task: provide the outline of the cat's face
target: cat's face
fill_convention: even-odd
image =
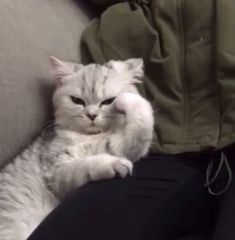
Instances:
[[[95,134],[108,131],[112,126],[114,124],[118,124],[118,121],[121,121],[121,116],[114,110],[115,98],[120,94],[124,92],[137,92],[135,85],[133,84],[139,82],[139,79],[143,77],[143,62],[139,59],[132,59],[125,61],[111,61],[104,65],[92,64],[85,66],[73,63],[63,62],[55,58],[51,57],[51,62],[53,70],[57,83],[57,87],[53,99],[55,113],[56,123],[63,128],[86,134]]]

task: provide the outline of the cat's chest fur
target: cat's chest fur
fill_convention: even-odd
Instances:
[[[84,156],[88,156],[106,152],[107,145],[109,137],[109,133],[104,133],[92,135],[87,135],[81,134],[71,131],[61,131],[58,135],[64,139],[62,140],[68,142],[69,148],[73,150],[75,155]]]

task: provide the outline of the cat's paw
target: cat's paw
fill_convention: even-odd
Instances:
[[[128,111],[133,110],[141,104],[141,101],[143,101],[143,99],[140,95],[133,93],[122,93],[116,98],[115,103],[115,107],[118,112],[122,114],[124,114]]]
[[[113,156],[101,155],[99,156],[90,158],[89,160],[88,169],[88,173],[91,179],[91,180],[95,181],[99,180],[106,179],[114,178],[115,176],[119,176],[123,178],[127,176],[132,174],[132,170],[133,166],[132,162],[124,158],[115,157]]]
[[[129,120],[133,122],[133,118],[139,121],[144,122],[148,121],[146,126],[153,126],[154,122],[153,113],[152,107],[149,101],[142,97],[141,95],[132,93],[122,93],[117,97],[115,101],[115,105],[116,111],[122,114],[125,114]]]

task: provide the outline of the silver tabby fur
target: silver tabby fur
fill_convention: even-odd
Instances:
[[[0,174],[0,240],[25,240],[51,210],[53,210],[67,193],[91,181],[112,178],[116,176],[125,177],[132,172],[133,163],[148,153],[152,138],[154,120],[151,106],[147,100],[140,96],[134,84],[139,82],[143,77],[143,63],[141,59],[132,59],[125,61],[111,61],[104,65],[91,64],[86,66],[61,61],[51,56],[51,64],[57,86],[53,98],[55,121],[56,126],[53,135],[39,137],[32,145],[5,167]],[[72,96],[78,102],[72,100]]]

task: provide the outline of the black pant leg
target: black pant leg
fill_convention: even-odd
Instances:
[[[204,187],[205,172],[199,168],[189,165],[177,158],[173,157],[158,157],[153,160],[144,160],[137,163],[135,167],[133,177],[129,177],[124,179],[115,179],[91,183],[79,189],[66,198],[46,219],[35,231],[28,240],[63,240],[67,239],[74,240],[91,240],[95,239],[110,240],[148,240],[155,239],[160,240],[191,239],[187,237],[207,234],[210,211],[207,204],[209,198],[207,191]]]
[[[232,175],[232,180],[230,184],[229,188],[223,195],[216,197],[215,196],[213,200],[217,202],[215,211],[218,213],[217,216],[214,232],[212,240],[234,240],[235,238],[235,177],[233,173]],[[216,190],[221,190],[226,184],[228,180],[228,173],[225,169],[221,169],[224,171],[221,171],[220,175],[218,178],[217,183],[215,187]],[[231,169],[231,172],[234,173],[235,171],[235,151],[231,150],[226,153],[229,160],[229,164]]]

